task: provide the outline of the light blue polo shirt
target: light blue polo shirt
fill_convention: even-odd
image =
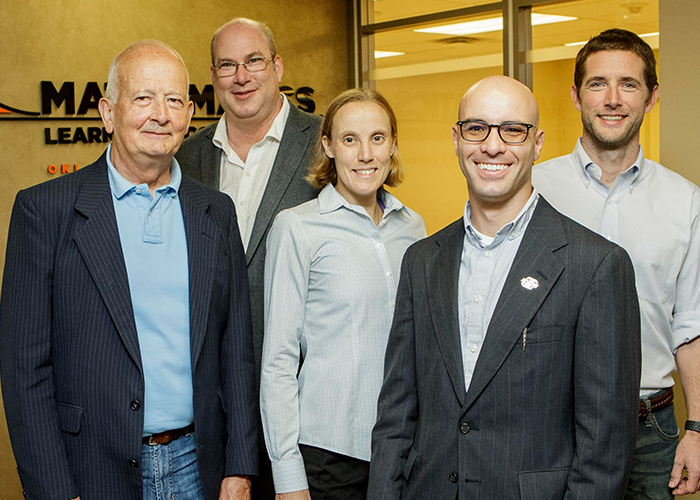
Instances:
[[[177,160],[172,161],[170,183],[157,189],[152,199],[147,184],[134,185],[119,174],[110,160],[111,144],[107,153],[108,172],[123,254],[125,260],[145,379],[144,416],[144,435],[187,426],[193,421],[193,387],[190,349],[188,259],[184,222],[178,192],[182,176]]]

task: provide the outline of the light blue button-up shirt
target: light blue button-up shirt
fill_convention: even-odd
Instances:
[[[618,175],[610,187],[601,181],[601,170],[586,153],[579,139],[572,153],[537,165],[533,169],[533,182],[545,198],[559,211],[624,248],[633,262],[641,314],[642,370],[640,396],[674,385],[672,374],[676,371],[675,351],[680,345],[700,336],[700,189],[683,177],[644,157],[641,146],[634,164]]]
[[[152,198],[147,184],[134,185],[118,173],[110,159],[111,144],[107,153],[108,173],[122,248],[127,270],[132,303],[138,336],[145,381],[144,412],[144,435],[187,426],[193,421],[193,391],[190,352],[189,319],[189,297],[187,245],[181,207],[178,195],[181,179],[181,171],[176,159],[172,160],[170,184],[157,188]]]
[[[535,188],[531,196],[514,220],[499,229],[494,239],[485,246],[482,242],[482,236],[471,226],[471,206],[468,200],[464,212],[465,235],[460,265],[458,299],[460,336],[465,383],[465,388],[468,390],[477,360],[496,305],[522,239],[534,211],[538,196]]]
[[[364,460],[370,459],[371,431],[376,419],[376,408],[383,377],[383,361],[393,314],[402,257],[408,246],[426,235],[423,219],[385,191],[380,192],[386,207],[377,227],[363,207],[348,203],[330,184],[321,191],[318,198],[278,214],[268,237],[265,270],[265,328],[261,380],[261,411],[266,444],[272,463],[273,477],[277,494],[308,488],[303,460],[298,448],[298,442]],[[299,372],[299,361],[303,355],[303,363]]]

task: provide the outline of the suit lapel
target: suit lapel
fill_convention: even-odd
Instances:
[[[490,323],[477,361],[464,406],[466,410],[473,403],[500,368],[549,293],[564,269],[563,265],[553,253],[567,243],[560,216],[541,196],[523,238],[505,282]],[[521,278],[534,277],[538,282],[538,287],[530,290],[521,285]]]
[[[217,267],[220,232],[208,214],[209,201],[201,188],[188,178],[183,176],[179,194],[187,241],[189,272],[190,324],[190,340],[192,367],[195,368],[205,335],[208,319],[208,313]]]
[[[257,212],[251,236],[246,252],[246,264],[249,264],[258,247],[273,216],[277,212],[277,208],[284,194],[301,165],[304,153],[313,134],[308,134],[309,122],[305,123],[303,113],[290,104],[290,111],[279,147],[264,194]]]
[[[105,153],[86,174],[75,205],[75,210],[88,219],[73,237],[78,248],[121,338],[127,350],[137,366],[141,367],[141,358],[128,281],[128,277],[124,260],[108,177]]]
[[[199,164],[201,169],[201,182],[215,190],[219,190],[220,175],[222,150],[215,146],[213,140],[218,122],[209,127],[205,135],[204,142],[205,147],[201,148],[201,156]]]
[[[436,247],[428,258],[426,265],[426,276],[428,303],[433,326],[439,347],[454,390],[462,405],[466,396],[460,338],[458,300],[459,271],[464,240],[464,229],[463,220],[459,219],[444,230],[441,238],[436,239]]]

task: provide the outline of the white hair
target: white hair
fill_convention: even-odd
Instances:
[[[163,42],[153,39],[146,39],[134,43],[130,45],[114,58],[110,66],[108,77],[107,86],[105,92],[105,97],[116,105],[119,95],[119,64],[122,57],[136,50],[147,47],[158,47],[166,50],[179,60],[185,71],[187,83],[185,94],[189,96],[189,75],[183,59],[177,51]]]

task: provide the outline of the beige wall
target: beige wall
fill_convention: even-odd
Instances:
[[[660,94],[665,101],[660,116],[660,160],[663,165],[679,173],[696,184],[700,185],[700,169],[697,158],[698,138],[692,125],[700,114],[700,100],[697,96],[700,85],[700,54],[698,50],[699,45],[696,33],[697,21],[700,17],[700,3],[696,0],[659,0],[660,58],[663,64],[663,71],[660,75]],[[685,407],[682,396],[676,398],[676,414],[681,430],[686,417]],[[695,495],[680,497],[684,499],[700,499],[700,492]],[[680,388],[680,380],[676,376],[676,388]]]
[[[661,132],[661,161],[665,166],[678,172],[700,186],[700,169],[697,150],[698,139],[694,124],[700,114],[700,100],[697,95],[700,84],[700,55],[697,34],[697,22],[700,17],[700,3],[696,0],[659,0],[660,56],[664,69],[660,76],[660,94],[664,100],[664,106],[660,116]]]
[[[216,28],[233,17],[245,16],[266,22],[276,35],[278,51],[283,58],[285,69],[282,84],[292,87],[309,86],[315,89],[316,114],[324,111],[332,97],[349,86],[349,65],[347,3],[342,0],[297,0],[293,2],[228,0],[173,1],[169,0],[124,0],[117,2],[102,0],[64,0],[57,2],[26,0],[0,2],[0,103],[29,111],[40,111],[40,80],[50,80],[58,86],[64,81],[75,81],[77,107],[87,82],[97,81],[101,86],[106,80],[109,65],[113,57],[131,42],[145,38],[156,38],[168,43],[181,53],[189,69],[191,80],[201,90],[209,81],[209,40]],[[5,241],[12,203],[17,190],[55,177],[46,172],[49,164],[65,164],[85,166],[98,157],[104,149],[104,144],[81,145],[44,145],[44,127],[51,128],[55,137],[57,127],[101,126],[101,122],[0,121],[0,262],[4,262]],[[4,420],[4,413],[0,408],[0,499],[12,500],[22,498]],[[65,115],[63,108],[51,116]],[[198,127],[210,122],[193,122]]]

